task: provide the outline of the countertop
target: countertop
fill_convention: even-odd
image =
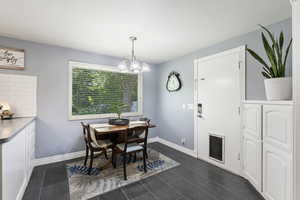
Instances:
[[[16,118],[9,120],[0,120],[0,144],[5,143],[9,141],[15,136],[26,126],[34,120],[35,120],[35,117],[26,117],[22,118]]]

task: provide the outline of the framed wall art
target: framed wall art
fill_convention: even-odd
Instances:
[[[19,49],[3,47],[0,46],[0,69],[12,69],[23,70],[25,66],[24,67],[25,59],[25,51],[21,49]]]

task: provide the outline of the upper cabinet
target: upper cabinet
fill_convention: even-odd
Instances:
[[[291,152],[292,150],[293,132],[293,113],[292,106],[290,105],[264,105],[263,112],[263,141],[275,146],[285,151]]]
[[[255,138],[256,139],[261,139],[261,107],[262,107],[261,105],[253,104],[244,104],[243,107],[243,130],[244,134],[246,134]]]

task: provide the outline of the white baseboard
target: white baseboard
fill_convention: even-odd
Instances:
[[[85,151],[79,151],[77,152],[68,153],[64,154],[58,155],[48,157],[40,158],[34,160],[34,166],[38,166],[52,163],[59,162],[67,160],[69,160],[85,156]]]
[[[48,157],[40,158],[34,160],[33,163],[34,166],[46,165],[47,164],[69,160],[85,156],[85,151],[77,151],[79,152],[75,152],[58,155]],[[189,155],[195,157],[197,157],[197,155],[194,151],[187,148],[168,141],[158,137],[148,138],[148,143],[151,143],[158,142],[165,145]]]
[[[33,163],[34,166],[38,166],[52,163],[59,162],[67,160],[76,159],[74,158],[84,157],[85,155],[85,151],[77,151],[79,152],[75,152],[58,155],[47,157],[35,159]],[[148,139],[148,143],[158,142],[159,138],[157,137],[153,137],[155,138],[150,138]]]
[[[185,147],[179,145],[166,140],[161,138],[157,138],[158,141],[156,142],[158,142],[174,149],[181,152],[191,156],[197,158],[197,153],[194,151]]]
[[[150,138],[148,139],[148,143],[150,143],[159,142],[159,138],[160,139],[157,135],[156,137]]]

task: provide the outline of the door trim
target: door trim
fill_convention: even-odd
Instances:
[[[219,57],[236,53],[239,53],[239,58],[240,78],[240,92],[241,96],[240,107],[241,108],[242,103],[245,99],[245,85],[246,87],[245,78],[246,58],[246,45],[242,45],[242,46],[224,51],[216,54],[211,55],[197,59],[194,60],[194,151],[196,154],[198,159],[198,129],[197,116],[198,86],[198,63],[206,60],[215,58]],[[242,155],[242,138],[241,136],[240,146],[241,152],[241,157]],[[242,120],[240,123],[240,128],[242,125]],[[242,156],[241,158],[241,168],[242,166]]]

